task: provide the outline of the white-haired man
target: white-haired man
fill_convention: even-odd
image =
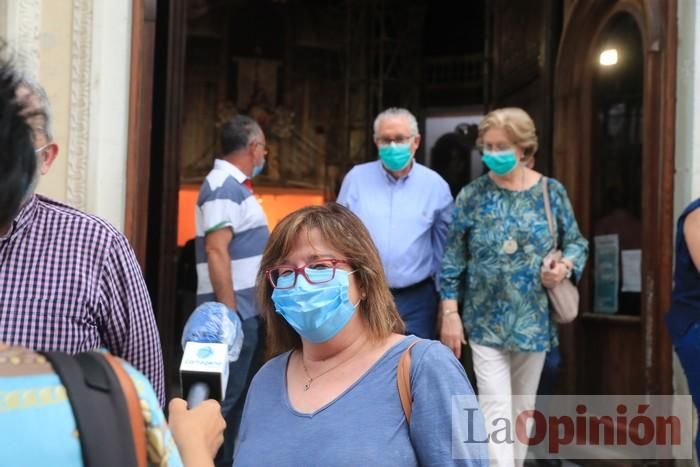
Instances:
[[[360,217],[369,231],[378,249],[397,307],[406,324],[406,332],[425,338],[434,338],[438,302],[435,278],[440,266],[453,206],[453,201],[448,184],[434,171],[416,162],[414,156],[421,140],[416,119],[411,112],[402,108],[390,108],[377,115],[374,124],[374,141],[378,149],[379,160],[355,166],[345,177],[337,200]]]

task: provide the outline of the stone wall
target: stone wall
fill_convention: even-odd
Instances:
[[[58,157],[51,170],[40,182],[38,192],[104,217],[119,228],[123,228],[124,216],[131,31],[131,2],[127,0],[0,0],[0,34],[7,40],[16,62],[25,73],[38,79],[45,87],[53,108],[53,132],[60,149]]]

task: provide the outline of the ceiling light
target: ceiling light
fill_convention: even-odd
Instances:
[[[618,53],[617,49],[611,48],[612,49],[607,49],[600,53],[599,61],[600,65],[605,66],[615,66],[618,62]]]

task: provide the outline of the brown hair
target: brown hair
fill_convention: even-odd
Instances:
[[[276,312],[271,297],[273,289],[265,274],[266,270],[278,265],[280,260],[289,254],[299,234],[314,229],[318,229],[323,239],[329,243],[331,247],[343,255],[355,271],[354,276],[364,297],[358,306],[358,312],[367,326],[370,338],[377,339],[388,337],[392,332],[404,333],[404,324],[399,315],[386,281],[380,258],[368,232],[359,218],[346,208],[336,203],[327,203],[322,206],[312,206],[303,208],[288,215],[279,222],[273,231],[264,251],[257,279],[258,301],[267,331],[267,351],[270,357],[301,347],[301,339],[294,329]]]
[[[507,107],[492,111],[480,122],[477,143],[481,148],[483,141],[483,137],[486,132],[491,129],[496,128],[504,130],[511,142],[522,150],[526,160],[530,158],[536,153],[538,146],[538,140],[534,123],[530,116],[522,108],[512,107]]]

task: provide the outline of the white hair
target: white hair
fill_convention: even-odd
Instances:
[[[25,87],[29,92],[29,96],[33,97],[37,99],[38,108],[31,110],[36,111],[43,120],[43,127],[39,131],[43,131],[48,141],[53,141],[52,126],[52,110],[46,91],[36,79],[27,75],[25,75],[20,78],[19,87]]]
[[[410,111],[404,108],[391,107],[378,114],[374,121],[373,129],[375,138],[377,137],[380,123],[383,120],[387,118],[393,118],[402,117],[408,122],[411,134],[408,136],[415,136],[419,134],[418,125],[416,118]]]

